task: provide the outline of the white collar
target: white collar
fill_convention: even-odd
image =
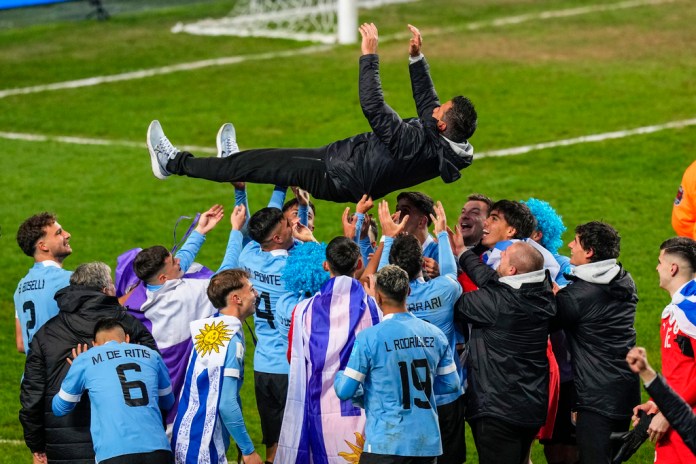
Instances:
[[[62,268],[62,265],[52,260],[46,260],[36,263],[39,264],[40,264],[45,267],[53,267]]]
[[[617,263],[616,259],[605,260],[576,266],[571,272],[571,274],[585,281],[592,283],[607,284],[613,280],[620,271],[620,267]]]
[[[526,273],[502,277],[498,281],[518,290],[524,283],[534,283],[541,282],[546,278],[546,273],[544,269],[539,270]]]

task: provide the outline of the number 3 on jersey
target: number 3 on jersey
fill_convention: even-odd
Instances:
[[[271,309],[271,305],[270,296],[268,292],[263,292],[258,295],[256,302],[256,316],[261,319],[266,320],[270,327],[270,328],[275,329],[274,319],[274,315]]]

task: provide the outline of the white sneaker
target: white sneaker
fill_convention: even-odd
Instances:
[[[216,136],[217,154],[217,158],[226,158],[240,151],[236,141],[236,132],[234,126],[230,123],[226,123],[221,126]]]
[[[151,163],[153,174],[158,178],[163,180],[171,174],[166,169],[166,165],[169,160],[174,158],[179,151],[171,143],[165,135],[159,122],[155,119],[149,126],[147,134],[147,144],[151,159]]]

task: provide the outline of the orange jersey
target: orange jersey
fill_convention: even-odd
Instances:
[[[677,235],[696,239],[696,162],[693,162],[686,170],[683,175],[682,181],[675,198],[672,213],[672,225]]]

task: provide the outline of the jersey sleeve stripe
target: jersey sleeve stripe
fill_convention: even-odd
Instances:
[[[80,394],[74,395],[76,394],[71,394],[66,392],[61,388],[59,392],[58,391],[58,396],[62,399],[68,402],[74,403],[78,403],[80,400],[82,395]]]
[[[161,396],[166,396],[171,393],[172,393],[172,387],[171,385],[168,387],[163,389],[159,389],[158,392],[158,396],[163,397]]]
[[[456,371],[456,367],[455,363],[452,363],[447,366],[443,367],[437,369],[437,375],[446,375],[448,374]]]
[[[344,375],[355,380],[359,382],[363,382],[365,378],[365,374],[361,373],[360,372],[353,369],[347,367],[344,372]]]
[[[231,368],[225,368],[224,371],[224,375],[225,377],[229,377],[240,378],[240,371],[239,369]]]

